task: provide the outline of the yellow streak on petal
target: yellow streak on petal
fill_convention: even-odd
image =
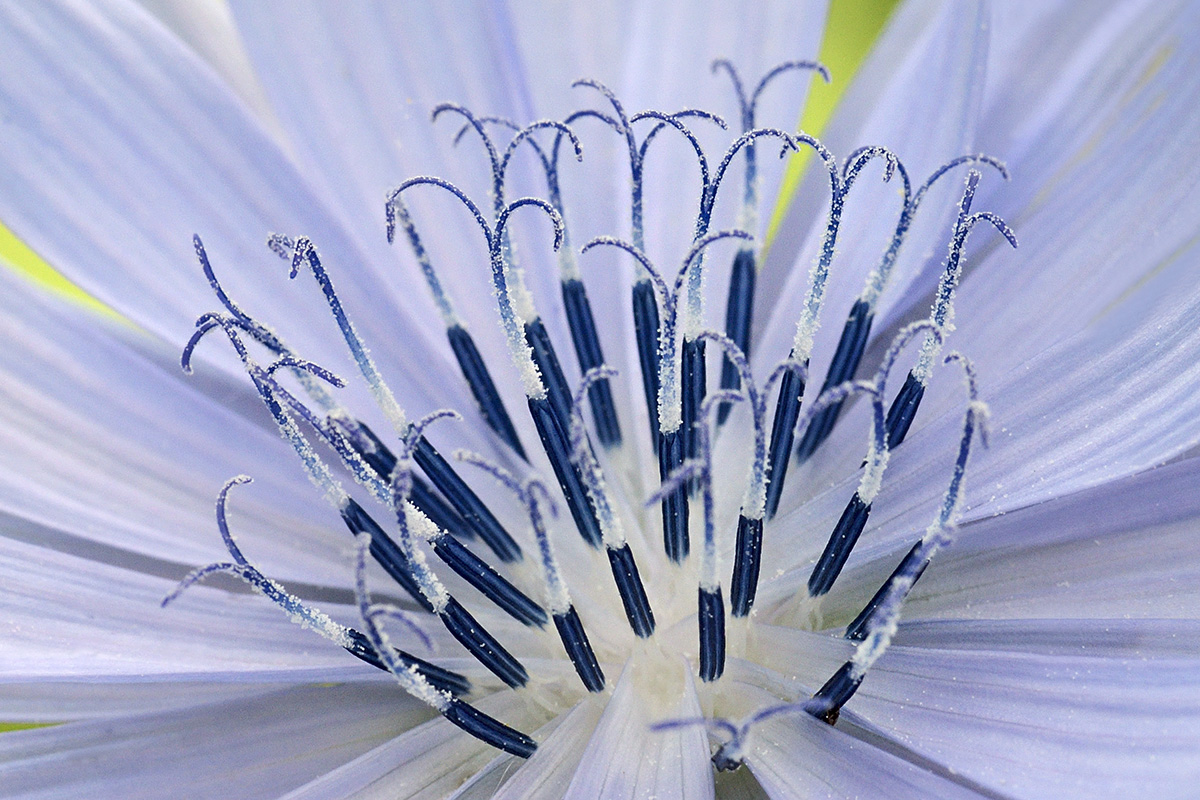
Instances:
[[[30,723],[26,722],[20,723],[6,723],[0,722],[0,733],[40,728],[56,725],[61,723]]]
[[[806,105],[800,120],[800,129],[818,138],[899,0],[831,0],[824,37],[818,58],[831,71],[832,83],[827,84],[818,77],[813,80]],[[790,156],[766,236],[766,248],[770,246],[783,220],[812,156],[810,149],[802,148],[800,153]]]
[[[128,322],[120,313],[91,295],[57,270],[26,244],[10,229],[0,221],[0,262],[57,296],[106,317],[123,322]],[[7,729],[0,727],[0,732]]]

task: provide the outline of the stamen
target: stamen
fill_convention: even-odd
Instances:
[[[577,527],[588,542],[598,547],[601,538],[595,516],[577,471],[569,460],[565,433],[570,407],[570,396],[543,328],[531,330],[513,306],[510,296],[510,274],[503,246],[508,219],[514,211],[525,206],[537,207],[549,216],[554,228],[554,250],[561,246],[563,231],[562,219],[550,204],[538,198],[522,198],[506,205],[499,212],[494,230],[489,226],[477,206],[457,187],[438,178],[420,177],[406,181],[392,193],[394,198],[412,186],[423,184],[439,186],[457,197],[475,217],[487,240],[501,321],[507,336],[511,356],[521,376],[531,414]],[[541,366],[550,367],[551,377],[557,371],[557,379],[544,384]],[[535,321],[540,328],[540,319]]]
[[[185,348],[181,361],[185,372],[190,372],[190,359],[198,342],[209,332],[219,327],[223,330],[243,363],[254,385],[285,440],[289,442],[299,457],[309,478],[323,493],[327,501],[337,510],[352,533],[368,532],[371,536],[372,554],[389,575],[394,579],[422,605],[428,604],[416,584],[407,558],[358,503],[349,497],[314,450],[293,419],[284,409],[279,400],[277,385],[251,358],[238,334],[239,322],[216,314],[206,314],[198,320],[197,329]]]
[[[230,312],[236,325],[272,352],[283,355],[282,359],[269,367],[266,373],[271,374],[279,367],[288,365],[310,398],[328,412],[328,420],[346,437],[360,457],[376,471],[377,477],[386,478],[394,465],[394,457],[372,431],[339,408],[320,381],[339,387],[343,385],[340,380],[312,364],[296,358],[271,330],[248,315],[227,295],[216,276],[200,238],[194,235],[193,244],[203,271],[219,300]],[[450,506],[423,481],[418,479],[414,486],[414,502],[441,527],[469,537],[476,534]],[[292,258],[296,243],[289,237],[276,234],[269,237],[268,244],[275,253],[288,260]],[[330,435],[305,407],[293,401],[291,407],[302,413],[314,428],[328,439]],[[182,360],[186,372],[190,370],[191,352],[207,328],[198,331],[185,349]],[[353,458],[346,461],[353,467]]]
[[[296,279],[303,264],[307,263],[324,295],[343,337],[373,396],[399,436],[408,428],[406,416],[372,360],[364,344],[347,316],[311,241],[306,237],[300,237],[295,241],[290,278]]]
[[[656,406],[659,392],[658,377],[657,346],[659,335],[658,309],[650,279],[639,263],[635,268],[635,280],[631,295],[632,313],[643,389],[649,416],[650,440],[657,449],[659,431],[653,410]],[[606,85],[591,79],[583,79],[573,83],[571,87],[587,87],[597,90],[613,107],[616,119],[591,111],[590,115],[602,120],[626,139],[631,176],[631,240],[637,251],[644,251],[643,198],[644,151],[637,143],[630,121],[615,94]]]
[[[399,436],[404,437],[408,431],[407,418],[373,362],[343,308],[331,281],[310,241],[302,236],[295,243],[291,277],[296,278],[301,264],[308,263],[325,296],[340,330],[375,399]],[[418,463],[433,482],[446,496],[466,521],[475,527],[476,532],[503,561],[519,560],[521,550],[491,513],[432,447],[422,439],[418,444],[415,456]]]
[[[535,603],[478,557],[443,530],[435,526],[429,538],[430,544],[436,555],[453,570],[500,608],[523,624],[543,626],[547,620],[545,612]],[[390,461],[391,469],[384,475],[367,473],[367,461],[355,457],[359,454],[350,440],[340,434],[340,427],[333,423],[325,424],[282,388],[273,385],[273,394],[284,399],[288,406],[302,415],[334,449],[363,485],[372,490],[378,500],[387,504],[391,499],[390,491],[384,483],[395,469],[397,458],[383,447],[386,457],[376,456],[386,463]],[[421,431],[434,419],[453,417],[458,420],[459,415],[452,411],[442,411],[426,417],[420,426]]]
[[[437,489],[441,491],[462,517],[503,562],[515,562],[521,560],[521,549],[486,505],[456,472],[427,439],[421,437],[416,443],[412,456]]]
[[[858,488],[844,510],[812,572],[807,584],[809,597],[820,597],[829,591],[838,577],[861,534],[869,517],[873,501],[878,493],[890,454],[883,405],[887,378],[901,350],[922,330],[940,339],[941,333],[931,322],[921,321],[908,326],[896,336],[885,356],[867,393],[871,397],[872,411],[871,436],[865,471]]]
[[[404,230],[435,301],[442,313],[448,339],[465,380],[473,395],[487,424],[524,459],[526,454],[492,378],[469,332],[454,312],[434,269],[405,205],[396,192],[385,205],[388,243],[393,243],[397,221]]]
[[[331,416],[330,420],[347,438],[358,454],[381,480],[386,480],[395,468],[396,457],[366,423],[343,416]],[[448,501],[420,476],[413,474],[412,503],[438,527],[462,538],[471,539],[476,537],[475,531]]]
[[[561,289],[565,310],[581,370],[585,373],[604,365],[604,359],[591,308],[583,282],[577,278],[561,282]],[[598,380],[590,385],[588,395],[599,441],[606,449],[620,446],[622,437],[611,386],[607,380]]]
[[[594,508],[579,470],[572,462],[567,437],[557,415],[546,398],[539,399],[529,398],[528,405],[542,443],[579,533],[591,547],[600,547],[602,536]]]
[[[955,351],[945,358],[944,363],[956,361],[963,366],[968,394],[968,410],[964,424],[964,431],[955,465],[955,470],[938,518],[921,539],[912,547],[889,577],[863,609],[847,627],[845,638],[858,642],[866,638],[869,624],[878,612],[879,605],[890,597],[895,587],[907,582],[906,595],[921,577],[939,548],[950,542],[944,541],[934,546],[932,538],[950,530],[961,492],[961,483],[964,476],[970,442],[976,428],[982,445],[987,446],[987,430],[988,408],[979,400],[973,365],[963,356]]]
[[[478,118],[467,108],[458,104],[450,103],[441,103],[434,108],[431,113],[431,121],[435,123],[441,115],[447,112],[455,113],[463,117],[468,125],[476,131],[487,152],[492,178],[491,196],[495,205],[495,212],[497,217],[504,206],[504,174],[499,153],[485,127],[482,119]],[[454,139],[457,144],[461,134]]]
[[[161,601],[161,606],[165,607],[176,600],[183,592],[209,575],[223,572],[236,575],[280,607],[293,622],[318,633],[342,647],[358,658],[380,669],[386,669],[384,663],[376,657],[362,633],[334,621],[318,609],[308,606],[296,597],[290,594],[277,582],[267,578],[245,558],[229,530],[226,511],[228,494],[234,486],[252,483],[250,476],[240,475],[228,480],[219,493],[216,505],[217,525],[224,544],[233,559],[233,563],[216,563],[194,570],[185,577],[176,588]],[[470,683],[465,677],[427,662],[401,650],[394,650],[395,657],[409,668],[414,669],[441,690],[455,695],[470,692]],[[422,628],[406,618],[405,620],[427,649],[432,649],[432,642]]]
[[[969,400],[953,475],[938,513],[919,543],[916,557],[905,560],[884,586],[882,597],[867,609],[861,640],[853,655],[813,697],[826,700],[831,707],[820,717],[831,724],[836,722],[838,711],[854,694],[867,672],[887,649],[897,630],[901,608],[917,579],[938,551],[952,542],[956,524],[955,519],[961,499],[963,479],[972,441],[978,425],[983,441],[988,408],[978,400],[973,369],[967,360],[957,353],[947,358],[946,362],[959,361],[965,369]]]
[[[555,507],[544,484],[534,478],[521,482],[512,474],[480,455],[465,451],[457,451],[455,457],[483,469],[516,494],[525,505],[539,546],[546,589],[546,602],[551,611],[563,645],[581,680],[591,693],[604,691],[605,678],[571,600],[568,588],[563,579],[548,536],[541,511],[541,503],[546,503],[552,515],[556,514]]]
[[[407,190],[417,185],[429,185],[441,188],[458,198],[473,216],[485,236],[491,261],[493,283],[497,296],[501,323],[506,334],[511,356],[518,369],[526,395],[536,397],[544,396],[546,390],[539,370],[533,361],[530,345],[525,341],[523,330],[524,320],[517,314],[509,289],[508,266],[501,253],[503,234],[500,220],[507,221],[507,213],[498,213],[497,230],[493,230],[478,207],[454,184],[439,178],[427,176],[419,176],[405,181],[391,193],[389,202],[393,202]],[[547,204],[545,209],[550,216],[555,228],[555,242],[559,242],[561,234],[561,220]],[[544,204],[544,201],[526,198],[507,208],[508,213],[521,205]]]
[[[634,245],[612,237],[599,237],[586,244],[581,253],[599,245],[615,246],[633,255],[661,295],[664,315],[659,331],[658,356],[659,371],[658,424],[658,447],[660,480],[665,481],[684,461],[684,441],[681,434],[682,406],[676,365],[678,304],[678,296],[693,264],[708,245],[725,238],[751,238],[743,231],[720,231],[703,237],[694,243],[677,275],[673,289],[669,289],[646,255]],[[687,493],[686,486],[682,485],[662,497],[662,508],[665,552],[674,563],[681,563],[689,552]]]
[[[506,205],[504,200],[506,172],[513,153],[523,140],[535,141],[531,137],[536,130],[555,127],[561,137],[564,132],[570,137],[578,159],[583,159],[579,141],[565,124],[553,121],[538,121],[520,130],[507,147],[503,156],[498,158],[495,147],[485,129],[482,121],[462,106],[445,103],[434,109],[433,116],[434,121],[443,112],[452,111],[462,115],[479,134],[488,151],[493,173],[492,197],[494,205],[495,243],[489,242],[493,264],[494,280],[503,280],[503,291],[497,284],[497,292],[502,293],[514,311],[513,327],[521,326],[533,361],[537,368],[561,425],[566,426],[570,410],[570,391],[559,361],[524,280],[522,270],[516,260],[506,227],[506,219],[512,211],[524,205],[537,205],[549,213],[555,228],[555,251],[561,250],[566,227],[553,206],[540,199],[525,198]],[[518,368],[522,370],[523,360],[513,350]],[[512,347],[513,331],[505,321]],[[530,394],[528,384],[526,394],[531,397],[538,396],[537,392]]]
[[[717,393],[706,398],[701,408],[701,418],[698,423],[699,457],[686,461],[672,473],[655,494],[648,500],[647,505],[662,501],[668,495],[677,492],[690,483],[698,485],[703,502],[704,536],[698,591],[698,624],[701,679],[707,682],[715,681],[723,674],[725,663],[725,614],[721,588],[716,566],[715,521],[715,497],[712,481],[712,451],[710,425],[713,410],[721,403],[736,402],[742,399],[740,394],[726,391]]]
[[[822,160],[830,176],[831,202],[819,260],[813,267],[802,313],[797,323],[796,333],[789,358],[807,366],[819,320],[829,268],[834,254],[845,197],[863,166],[872,158],[883,157],[886,161],[884,180],[889,181],[899,162],[891,152],[881,147],[862,148],[843,173],[833,155],[816,138],[800,133],[792,141],[810,146]],[[772,518],[777,512],[787,472],[804,385],[791,372],[782,379],[771,436],[767,506],[767,519]]]
[[[393,484],[393,505],[400,525],[401,543],[398,548],[359,504],[345,493],[275,396],[281,391],[270,377],[253,362],[238,336],[235,322],[211,313],[202,318],[197,331],[185,350],[184,363],[186,369],[198,338],[209,330],[220,327],[225,331],[286,440],[292,444],[311,478],[340,513],[352,533],[369,533],[370,551],[383,567],[425,607],[437,614],[452,634],[483,664],[513,688],[528,681],[526,670],[450,596],[425,563],[424,555],[414,548],[409,522],[432,527],[406,500],[412,484],[408,463],[414,443],[423,440],[423,426],[439,414],[411,426],[403,443]]]
[[[982,173],[972,169],[968,174],[964,191],[959,207],[959,213],[949,247],[947,266],[940,279],[930,320],[937,330],[946,333],[953,330],[953,300],[962,271],[962,255],[969,233],[978,222],[985,221],[991,224],[1015,249],[1018,245],[1015,235],[1004,221],[990,212],[971,213],[970,208]],[[889,409],[887,422],[890,447],[896,447],[903,441],[912,423],[924,393],[933,365],[941,346],[941,340],[929,334],[925,340],[917,363],[910,372],[904,388]]]
[[[859,299],[852,308],[844,328],[823,388],[851,379],[858,368],[869,336],[876,304],[889,279],[904,240],[922,200],[935,182],[954,168],[963,164],[983,164],[994,167],[1006,181],[1009,174],[1002,163],[986,155],[977,154],[958,157],[938,168],[913,194],[906,170],[897,162],[897,167],[904,184],[904,204],[891,241],[876,270],[869,275]],[[801,463],[809,458],[832,431],[841,410],[841,405],[829,408],[809,427],[796,451],[797,458]],[[898,413],[916,413],[911,407],[920,388],[916,381],[906,381],[893,408]]]
[[[689,273],[687,311],[684,317],[683,330],[680,409],[681,419],[681,444],[684,458],[695,458],[697,446],[694,433],[694,425],[699,406],[703,400],[706,386],[706,367],[702,345],[697,346],[688,335],[702,323],[703,269],[699,257],[694,270]],[[712,187],[707,159],[697,138],[679,119],[679,114],[670,115],[655,111],[644,111],[631,117],[631,123],[646,119],[654,119],[660,122],[645,137],[639,149],[639,157],[643,164],[649,146],[658,132],[668,126],[680,132],[691,145],[697,157],[701,177],[700,208],[696,225],[695,239],[699,239],[706,230],[706,204]],[[663,330],[659,328],[658,381],[658,400],[661,405],[664,387],[662,342]],[[720,118],[706,115],[724,129],[725,123]],[[673,445],[668,445],[668,455],[673,449]],[[674,356],[674,343],[672,343],[672,360]],[[660,422],[660,434],[665,430]],[[686,557],[686,546],[681,557]],[[686,514],[685,504],[681,509]]]
[[[518,621],[526,625],[543,627],[547,621],[547,615],[539,605],[514,586],[452,536],[442,533],[429,540],[436,555],[454,571],[466,580],[500,608]]]
[[[719,717],[708,718],[704,717],[662,721],[649,726],[651,731],[660,732],[689,727],[703,726],[711,731],[725,733],[728,738],[713,755],[711,760],[718,771],[733,771],[743,764],[747,738],[753,726],[773,717],[785,714],[803,712],[818,715],[829,707],[829,703],[822,699],[811,698],[801,702],[773,705],[755,712],[738,723]]]
[[[409,560],[414,578],[423,595],[451,634],[490,671],[512,688],[523,686],[528,680],[528,674],[524,667],[452,597],[428,565],[423,554],[415,546],[413,526],[422,524],[422,519],[412,513],[411,505],[407,501],[411,488],[411,458],[413,446],[423,435],[423,428],[428,419],[414,425],[397,454],[397,465],[391,480],[394,510],[400,534],[399,543],[404,554]]]
[[[754,602],[760,570],[763,523],[766,498],[767,453],[765,420],[766,414],[766,395],[757,390],[747,358],[731,339],[715,332],[707,331],[701,334],[701,338],[716,342],[739,373],[740,396],[747,400],[751,409],[755,441],[751,467],[739,515],[731,589],[731,610],[734,617],[747,617]],[[769,391],[771,385],[786,372],[803,368],[798,364],[786,362],[772,373],[765,388]],[[721,402],[719,409],[732,408],[732,402]],[[739,390],[721,390],[727,394]]]
[[[570,242],[567,218],[558,179],[558,159],[564,134],[569,137],[578,161],[582,156],[578,140],[565,123],[535,123],[524,130],[517,128],[518,135],[509,146],[505,156],[505,165],[518,142],[528,141],[541,163],[546,176],[549,201],[563,220],[563,245],[559,248],[560,284],[568,325],[581,369],[584,373],[604,363],[604,358],[586,289],[582,281]],[[611,388],[606,380],[594,384],[589,394],[598,437],[602,445],[607,448],[619,446],[622,438]],[[558,129],[549,158],[537,141],[526,134],[536,127],[554,126]],[[567,125],[575,118],[586,114],[581,112],[568,118]]]
[[[631,297],[636,343],[650,430],[650,440],[655,449],[659,448],[659,429],[658,416],[655,412],[660,391],[659,381],[658,344],[660,321],[654,286],[649,278],[639,278],[633,286]]]
[[[735,254],[731,272],[725,322],[726,334],[744,354],[749,352],[757,272],[754,251],[747,248],[742,248]],[[723,358],[720,388],[730,390],[739,388],[739,378],[737,368],[726,354]],[[724,425],[732,406],[723,404],[718,413],[718,424]]]
[[[684,384],[683,407],[683,421],[685,433],[687,457],[695,457],[696,447],[694,422],[706,390],[707,380],[703,344],[697,341],[704,321],[704,284],[702,263],[699,258],[689,279],[687,311],[684,324],[683,379]],[[705,183],[696,224],[696,239],[701,238],[708,230],[720,186],[732,161],[741,150],[750,148],[757,139],[768,136],[782,139],[781,156],[798,149],[788,133],[773,129],[758,129],[745,132],[728,148],[712,180]],[[717,422],[722,422],[730,406],[725,405]],[[745,322],[746,329],[744,338],[748,341],[749,318]],[[739,221],[745,223],[750,221],[744,217]],[[753,274],[749,290],[753,290]]]
[[[755,286],[757,270],[756,257],[753,249],[743,248],[736,254],[731,272],[726,313],[725,333],[749,359],[751,354],[750,329],[753,316]],[[777,65],[761,78],[749,99],[746,95],[741,80],[733,64],[725,58],[713,62],[711,69],[715,73],[722,69],[728,72],[740,109],[743,133],[748,133],[756,127],[756,107],[761,94],[774,78],[790,70],[815,70],[829,83],[830,77],[827,69],[820,63],[809,61],[790,61]],[[744,188],[738,228],[753,232],[758,226],[758,185],[756,148],[751,141],[743,150],[745,155]],[[723,360],[720,389],[738,389],[738,371],[727,354]],[[724,423],[732,406],[725,405],[719,410],[718,425]]]
[[[473,736],[504,751],[526,759],[535,752],[537,745],[529,736],[509,727],[447,693],[438,690],[415,671],[396,661],[385,630],[376,620],[366,583],[365,537],[360,537],[356,563],[356,593],[360,614],[364,619],[368,640],[378,656],[406,692],[436,709],[448,720]]]
[[[597,515],[603,540],[615,581],[628,621],[635,634],[642,638],[648,638],[654,631],[655,622],[648,598],[632,553],[626,540],[623,525],[619,516],[614,513],[601,467],[592,450],[588,447],[582,409],[582,397],[598,381],[616,377],[617,371],[600,365],[586,372],[575,395],[572,409],[571,444],[572,459],[583,477]]]

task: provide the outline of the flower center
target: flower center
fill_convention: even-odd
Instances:
[[[600,106],[524,127],[444,103],[432,112],[466,121],[455,141],[470,133],[482,142],[490,165],[490,209],[479,206],[459,187],[439,177],[415,176],[394,189],[386,203],[388,241],[404,234],[440,314],[450,347],[495,445],[491,456],[459,450],[448,460],[425,436],[431,423],[461,415],[444,409],[414,421],[404,412],[358,334],[313,241],[272,234],[271,250],[315,279],[358,370],[392,431],[381,436],[336,399],[343,379],[298,354],[226,295],[197,236],[195,253],[224,310],[202,315],[182,357],[185,371],[201,338],[218,329],[229,339],[269,412],[311,479],[357,539],[356,588],[362,630],[341,625],[291,595],[249,563],[233,540],[225,515],[228,492],[249,478],[233,478],[219,493],[216,522],[232,561],[196,569],[164,603],[215,571],[237,574],[286,611],[362,660],[392,674],[404,689],[477,738],[519,757],[533,754],[536,741],[466,701],[478,681],[392,645],[388,626],[405,628],[405,639],[432,650],[434,637],[425,627],[438,624],[486,670],[482,678],[527,693],[562,675],[534,676],[519,654],[544,635],[556,638],[578,682],[564,697],[604,693],[621,670],[632,670],[641,696],[661,699],[678,693],[672,652],[685,655],[703,684],[719,695],[728,659],[753,657],[747,641],[758,617],[778,621],[803,609],[819,614],[820,600],[833,589],[869,519],[893,449],[905,441],[949,332],[966,239],[977,221],[987,221],[1015,246],[1013,235],[997,216],[971,210],[983,165],[1005,174],[1002,164],[982,154],[956,158],[914,188],[900,159],[882,147],[861,147],[841,162],[813,136],[756,126],[756,107],[763,90],[785,73],[814,71],[829,80],[822,65],[800,61],[779,64],[747,92],[733,64],[718,60],[713,69],[729,75],[739,107],[742,129],[713,168],[690,125],[727,125],[704,110],[626,112],[614,93],[595,80],[574,84],[598,98]],[[761,254],[756,248],[760,146],[779,144],[781,157],[808,147],[828,174],[830,205],[820,251],[798,314],[792,348],[760,384],[752,373],[750,333]],[[802,595],[756,610],[764,545],[779,509],[789,464],[810,459],[830,436],[846,403],[858,399],[870,404],[870,431],[859,483],[812,568]],[[738,765],[749,728],[773,714],[802,711],[832,723],[892,639],[902,601],[951,533],[972,439],[985,414],[968,361],[954,353],[968,376],[968,407],[952,480],[934,521],[843,634],[858,645],[852,658],[806,700],[772,705],[737,724],[715,717],[664,721],[659,727],[708,724],[726,740],[713,757],[719,769]],[[461,201],[484,235],[499,320],[531,422],[518,426],[423,242],[407,200],[418,187],[433,187]],[[889,245],[849,312],[820,392],[806,399],[810,362],[847,195],[865,169],[878,159],[886,182],[899,177],[903,204]],[[961,165],[969,168],[930,318],[897,333],[871,379],[857,379],[877,308],[915,214],[933,183]],[[571,125],[591,120],[614,131],[626,145],[631,182],[629,239],[601,236],[574,250],[558,168],[564,141],[580,160],[583,146]],[[692,245],[672,271],[653,263],[645,252],[643,178],[650,145],[662,134],[681,137],[695,155],[702,182]],[[634,260],[630,300],[639,375],[621,376],[608,365],[578,259],[602,247],[618,250]],[[581,378],[573,387],[527,283],[510,234],[513,214],[539,212],[552,223],[565,318]],[[618,379],[638,381],[650,426],[646,463],[657,472],[657,488],[642,493],[637,440],[619,417],[615,386]],[[724,331],[705,328],[709,250],[738,239],[726,295]],[[546,198],[505,199],[509,165],[524,144],[545,176]],[[744,168],[737,229],[712,230],[720,189],[736,163]],[[411,599],[403,605],[373,601],[367,583],[367,557],[377,562]],[[919,338],[920,351],[898,395],[886,409],[888,379],[905,346]],[[522,505],[527,522],[515,529],[475,473],[495,481]],[[694,647],[679,646],[678,627],[695,617]],[[722,358],[718,389],[709,390],[708,359]],[[354,499],[338,477],[348,473],[368,499]],[[559,503],[566,505],[571,525],[556,520]],[[507,132],[503,149],[492,140],[495,129]],[[539,476],[548,465],[553,483]]]

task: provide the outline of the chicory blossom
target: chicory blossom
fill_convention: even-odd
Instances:
[[[5,274],[0,299],[0,460],[0,721],[51,725],[0,734],[0,793],[13,796],[186,797],[1188,797],[1200,776],[1200,545],[1200,268],[1200,68],[1196,3],[907,3],[897,10],[819,141],[794,130],[819,44],[825,4],[537,6],[215,4],[171,30],[136,3],[104,2],[0,5],[0,221],[114,314],[95,316]],[[809,153],[804,179],[773,206],[791,152]]]

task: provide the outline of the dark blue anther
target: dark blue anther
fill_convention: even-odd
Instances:
[[[850,311],[822,388],[822,393],[829,389],[853,378],[861,361],[869,336],[873,318],[870,306],[866,301],[858,300]],[[807,460],[825,440],[834,427],[843,405],[839,402],[826,407],[817,413],[805,432],[796,450],[796,457],[800,464]]]
[[[577,467],[571,462],[569,442],[562,426],[548,398],[527,398],[530,412],[575,524],[584,540],[593,547],[600,547],[602,540],[602,535],[595,511],[587,494],[585,485]]]
[[[649,637],[655,630],[655,620],[646,593],[630,548],[627,543],[618,548],[608,548],[607,552],[618,591],[631,627],[637,636],[644,638]]]
[[[432,612],[432,607],[418,587],[412,574],[410,564],[402,549],[396,544],[357,502],[351,498],[341,512],[341,516],[352,534],[356,535],[364,532],[370,535],[369,553],[390,576],[395,580],[427,611]]]
[[[876,609],[883,600],[899,574],[911,574],[913,582],[919,579],[929,564],[927,560],[919,565],[915,562],[920,558],[919,553],[923,544],[919,540],[910,550],[901,562],[862,610],[848,626],[844,635],[847,640],[860,641],[866,637],[868,624]]]
[[[469,332],[460,326],[456,325],[446,329],[448,338],[462,372],[487,424],[523,459],[527,457],[511,420],[487,368]]]
[[[910,371],[900,391],[889,408],[886,421],[886,427],[888,434],[888,446],[890,450],[903,442],[914,419],[925,391],[925,385],[914,377]]]
[[[681,430],[683,437],[685,459],[693,459],[698,457],[699,435],[695,427],[699,419],[699,410],[706,394],[706,382],[705,339],[685,339],[682,348],[681,373],[681,397],[682,423]],[[694,481],[689,489],[694,493],[698,486]]]
[[[658,359],[659,313],[654,287],[649,278],[635,282],[632,292],[632,300],[635,334],[642,380],[648,413],[652,445],[657,445],[659,432],[658,417]]]
[[[416,507],[441,529],[465,539],[475,539],[475,532],[446,500],[420,476],[414,474],[410,499]],[[389,480],[396,465],[396,456],[366,424],[356,421],[356,437],[348,439],[357,452],[381,480]],[[360,446],[359,436],[370,442],[370,447]]]
[[[451,634],[485,667],[511,688],[517,688],[525,685],[528,681],[528,673],[522,664],[514,657],[463,608],[454,598],[450,597],[439,616]]]
[[[540,317],[525,323],[524,330],[526,340],[532,351],[532,357],[542,376],[550,402],[561,426],[565,430],[569,424],[571,408],[572,395],[554,348],[543,323]]]
[[[576,279],[561,282],[565,309],[574,345],[580,364],[581,372],[585,374],[591,369],[602,365],[604,360],[590,304],[583,283]],[[588,394],[599,441],[605,448],[619,445],[622,438],[610,384],[607,379],[598,379],[589,388]]]
[[[455,572],[512,617],[526,625],[544,626],[547,621],[547,615],[543,609],[453,537],[443,534],[431,539],[431,546],[437,556]]]
[[[457,700],[452,700],[450,704],[442,713],[443,717],[474,737],[503,751],[521,758],[529,758],[537,750],[537,744],[531,737],[505,725],[468,704]]]
[[[795,370],[785,371],[780,381],[780,388],[770,437],[767,476],[766,519],[773,518],[778,509],[794,439],[794,429],[800,412],[801,400],[805,390],[805,381]],[[807,361],[803,365],[807,370]]]
[[[755,599],[760,573],[763,530],[763,522],[761,518],[751,519],[740,514],[737,530],[734,564],[731,585],[731,612],[734,617],[745,617],[749,614]]]
[[[455,508],[465,521],[496,554],[502,561],[511,562],[521,559],[520,548],[487,507],[427,440],[422,436],[417,442],[413,455],[414,459],[437,488]]]
[[[603,691],[605,684],[605,678],[575,609],[572,605],[565,613],[552,615],[566,651],[583,683],[591,693]]]
[[[406,667],[415,667],[418,672],[436,688],[453,695],[464,695],[470,693],[471,685],[468,679],[458,673],[438,666],[398,649],[394,649],[396,657]],[[357,630],[347,629],[352,643],[345,648],[348,652],[365,662],[379,669],[387,671],[387,667],[375,652],[366,636]]]
[[[857,690],[862,680],[862,675],[855,677],[853,664],[847,661],[835,673],[816,693],[814,699],[826,702],[813,704],[814,710],[809,712],[815,717],[831,725],[836,723],[841,709],[851,698]]]
[[[735,256],[731,273],[725,325],[726,334],[742,351],[749,360],[751,353],[750,335],[756,278],[756,266],[753,250],[740,249]],[[726,354],[723,359],[720,388],[725,390],[740,388],[740,377],[736,367]],[[724,424],[732,407],[731,403],[723,403],[718,410],[718,424]]]
[[[709,590],[701,587],[698,592],[698,607],[700,676],[703,681],[710,682],[720,678],[723,673],[725,665],[725,614],[722,594],[719,587],[714,590]]]
[[[681,486],[664,496],[662,503],[662,511],[664,546],[666,554],[672,562],[679,563],[686,559],[690,549],[688,527],[689,512],[686,486]],[[658,451],[659,459],[660,479],[665,482],[684,462],[684,443],[680,430],[660,434]]]
[[[808,581],[808,590],[810,595],[815,597],[823,595],[829,591],[839,575],[864,528],[870,513],[871,505],[864,502],[856,492],[844,510],[833,532]]]

